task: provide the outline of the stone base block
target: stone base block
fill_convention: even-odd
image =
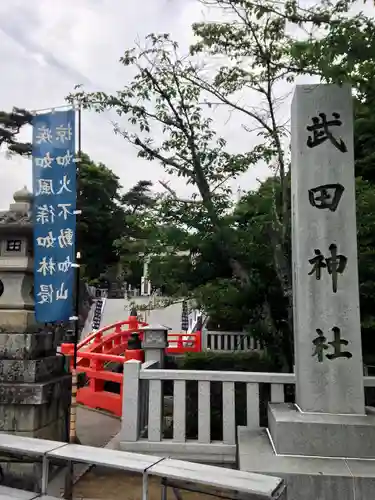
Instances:
[[[65,375],[44,382],[36,383],[0,383],[0,405],[35,405],[52,404],[53,399],[61,399],[65,400],[69,395],[71,388],[71,374],[63,374]]]
[[[43,427],[37,429],[21,431],[22,430],[12,431],[4,431],[0,432],[0,440],[2,433],[11,434],[17,435],[25,437],[32,437],[41,439],[45,439],[55,441],[66,441],[67,435],[67,428],[66,415],[64,415],[57,420],[52,421]]]
[[[0,359],[0,382],[11,383],[19,382],[24,383],[35,383],[55,378],[64,373],[64,368],[65,360],[63,356],[48,356],[48,357],[37,359]]]
[[[69,402],[66,397],[65,399],[55,399],[48,403],[40,405],[0,405],[0,432],[11,433],[33,433],[64,417],[69,407]]]
[[[0,329],[4,331],[23,332],[31,328],[36,328],[37,324],[36,325],[35,314],[33,310],[18,309],[4,309],[3,306],[0,309]]]
[[[294,455],[324,457],[368,458],[375,459],[375,415],[337,415],[302,413],[294,404],[278,403],[269,404],[268,415],[268,425],[276,453],[280,455]]]
[[[373,500],[375,496],[375,460],[371,460],[285,456],[279,456],[275,454],[266,429],[249,430],[245,427],[238,427],[238,446],[239,466],[240,470],[257,473],[267,474],[285,479],[287,486],[287,500]]]
[[[0,465],[3,475],[2,484],[8,486],[39,492],[41,487],[42,467],[41,463],[35,461],[35,458],[16,456],[18,457],[4,456],[0,455]],[[17,431],[11,434],[27,437],[32,437],[49,440],[66,442],[68,437],[67,432],[66,417],[64,416],[39,429],[31,431]],[[50,466],[50,479],[56,468],[55,466]],[[0,433],[0,441],[1,439],[1,431]]]
[[[20,333],[9,331],[6,333],[0,330],[0,359],[16,359],[20,360],[25,359],[36,359],[48,356],[54,355],[56,351],[54,343],[54,336],[52,332],[38,332]]]

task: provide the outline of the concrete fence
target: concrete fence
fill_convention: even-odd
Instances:
[[[128,451],[136,451],[144,453],[154,453],[210,463],[234,463],[236,455],[236,407],[235,384],[240,383],[244,384],[246,393],[246,426],[256,428],[260,426],[260,405],[259,390],[260,384],[270,385],[270,402],[284,402],[284,385],[294,384],[294,374],[286,374],[206,371],[180,370],[161,370],[156,368],[157,364],[152,362],[143,365],[139,362],[130,361],[124,364],[123,403],[121,438],[121,449]],[[214,442],[211,438],[211,387],[213,382],[221,384],[222,404],[222,440]],[[187,435],[187,385],[190,381],[197,383],[198,413],[197,435],[194,439]],[[173,386],[173,396],[165,396],[165,382]],[[168,429],[171,437],[164,437]],[[170,412],[171,416],[166,415]]]
[[[240,424],[256,429],[260,427],[261,405],[260,392],[261,386],[265,387],[269,402],[285,402],[285,386],[295,384],[295,374],[267,373],[174,370],[161,370],[156,368],[157,364],[153,362],[142,364],[137,361],[129,361],[124,364],[123,407],[120,445],[122,450],[154,454],[209,463],[236,463],[236,412],[239,408],[236,393],[237,384],[243,384],[246,392],[246,421]],[[212,383],[221,384],[222,440],[211,439],[211,399]],[[187,399],[187,383],[195,382],[197,386],[198,414],[197,435],[193,438],[187,435],[187,416],[191,400]],[[375,387],[375,377],[364,377],[365,387]],[[169,382],[173,387],[173,396],[166,396],[164,385]]]
[[[188,333],[200,330],[202,333],[202,350],[208,350],[221,353],[224,352],[240,351],[259,350],[261,349],[260,343],[250,336],[249,333],[241,331],[221,331],[207,330],[206,325],[208,318],[200,310],[195,309],[190,311],[188,319],[189,321],[189,328]]]

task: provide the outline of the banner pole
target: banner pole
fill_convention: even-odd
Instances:
[[[76,223],[75,240],[75,247],[76,255],[75,264],[71,264],[75,269],[75,313],[74,320],[75,324],[74,331],[74,341],[73,361],[71,370],[72,378],[71,400],[70,409],[69,436],[69,443],[74,444],[80,444],[77,434],[77,428],[76,424],[77,418],[77,392],[78,388],[77,369],[77,356],[79,337],[79,312],[80,278],[80,265],[81,255],[77,248],[77,225]],[[79,105],[77,114],[78,122],[77,152],[76,181],[76,216],[81,213],[78,206],[78,195],[79,167],[82,155],[82,147],[81,142],[82,138],[81,117],[81,105]],[[73,462],[68,462],[67,472],[65,476],[65,485],[64,498],[67,500],[73,500],[73,483],[74,479],[73,474]]]
[[[79,172],[80,164],[82,157],[82,133],[81,120],[82,112],[80,103],[78,110],[78,145],[77,149],[78,155],[77,154],[78,165],[76,169],[76,212],[78,216],[81,212],[78,206],[78,192]],[[76,263],[79,265],[76,268],[76,288],[75,307],[75,311],[76,317],[79,318],[79,300],[80,278],[80,264],[81,255],[77,248],[77,223],[76,225],[76,234],[75,238],[76,242]],[[77,353],[79,337],[79,320],[77,319],[75,325],[74,351],[73,364],[75,370],[76,370],[77,358]]]
[[[76,424],[76,406],[77,384],[77,354],[79,338],[79,309],[80,275],[80,263],[81,255],[77,247],[77,228],[76,226],[75,239],[75,244],[76,258],[74,268],[75,266],[75,309],[74,348],[72,370],[72,397],[71,402],[70,425],[69,439],[70,443],[77,443]],[[76,214],[79,215],[80,211],[78,205],[78,191],[79,169],[82,154],[81,145],[82,134],[81,121],[81,105],[78,106],[78,137],[77,152],[76,183]]]

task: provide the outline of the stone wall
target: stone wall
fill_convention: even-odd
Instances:
[[[22,332],[0,331],[0,432],[10,433],[23,436],[63,441],[67,440],[67,420],[71,389],[71,376],[66,372],[64,357],[56,354],[56,350],[58,338],[53,330],[47,326],[39,329],[31,328]],[[39,477],[37,464],[27,463],[20,464],[12,460],[3,461],[0,457],[1,468],[3,475],[3,484],[18,485],[34,489],[39,487],[35,478]]]

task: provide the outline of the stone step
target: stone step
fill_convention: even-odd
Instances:
[[[285,479],[287,486],[287,500],[373,500],[375,496],[375,460],[354,460],[339,458],[280,456],[275,454],[266,429],[255,430],[244,427],[238,427],[238,448],[239,468],[243,471],[267,474]]]

